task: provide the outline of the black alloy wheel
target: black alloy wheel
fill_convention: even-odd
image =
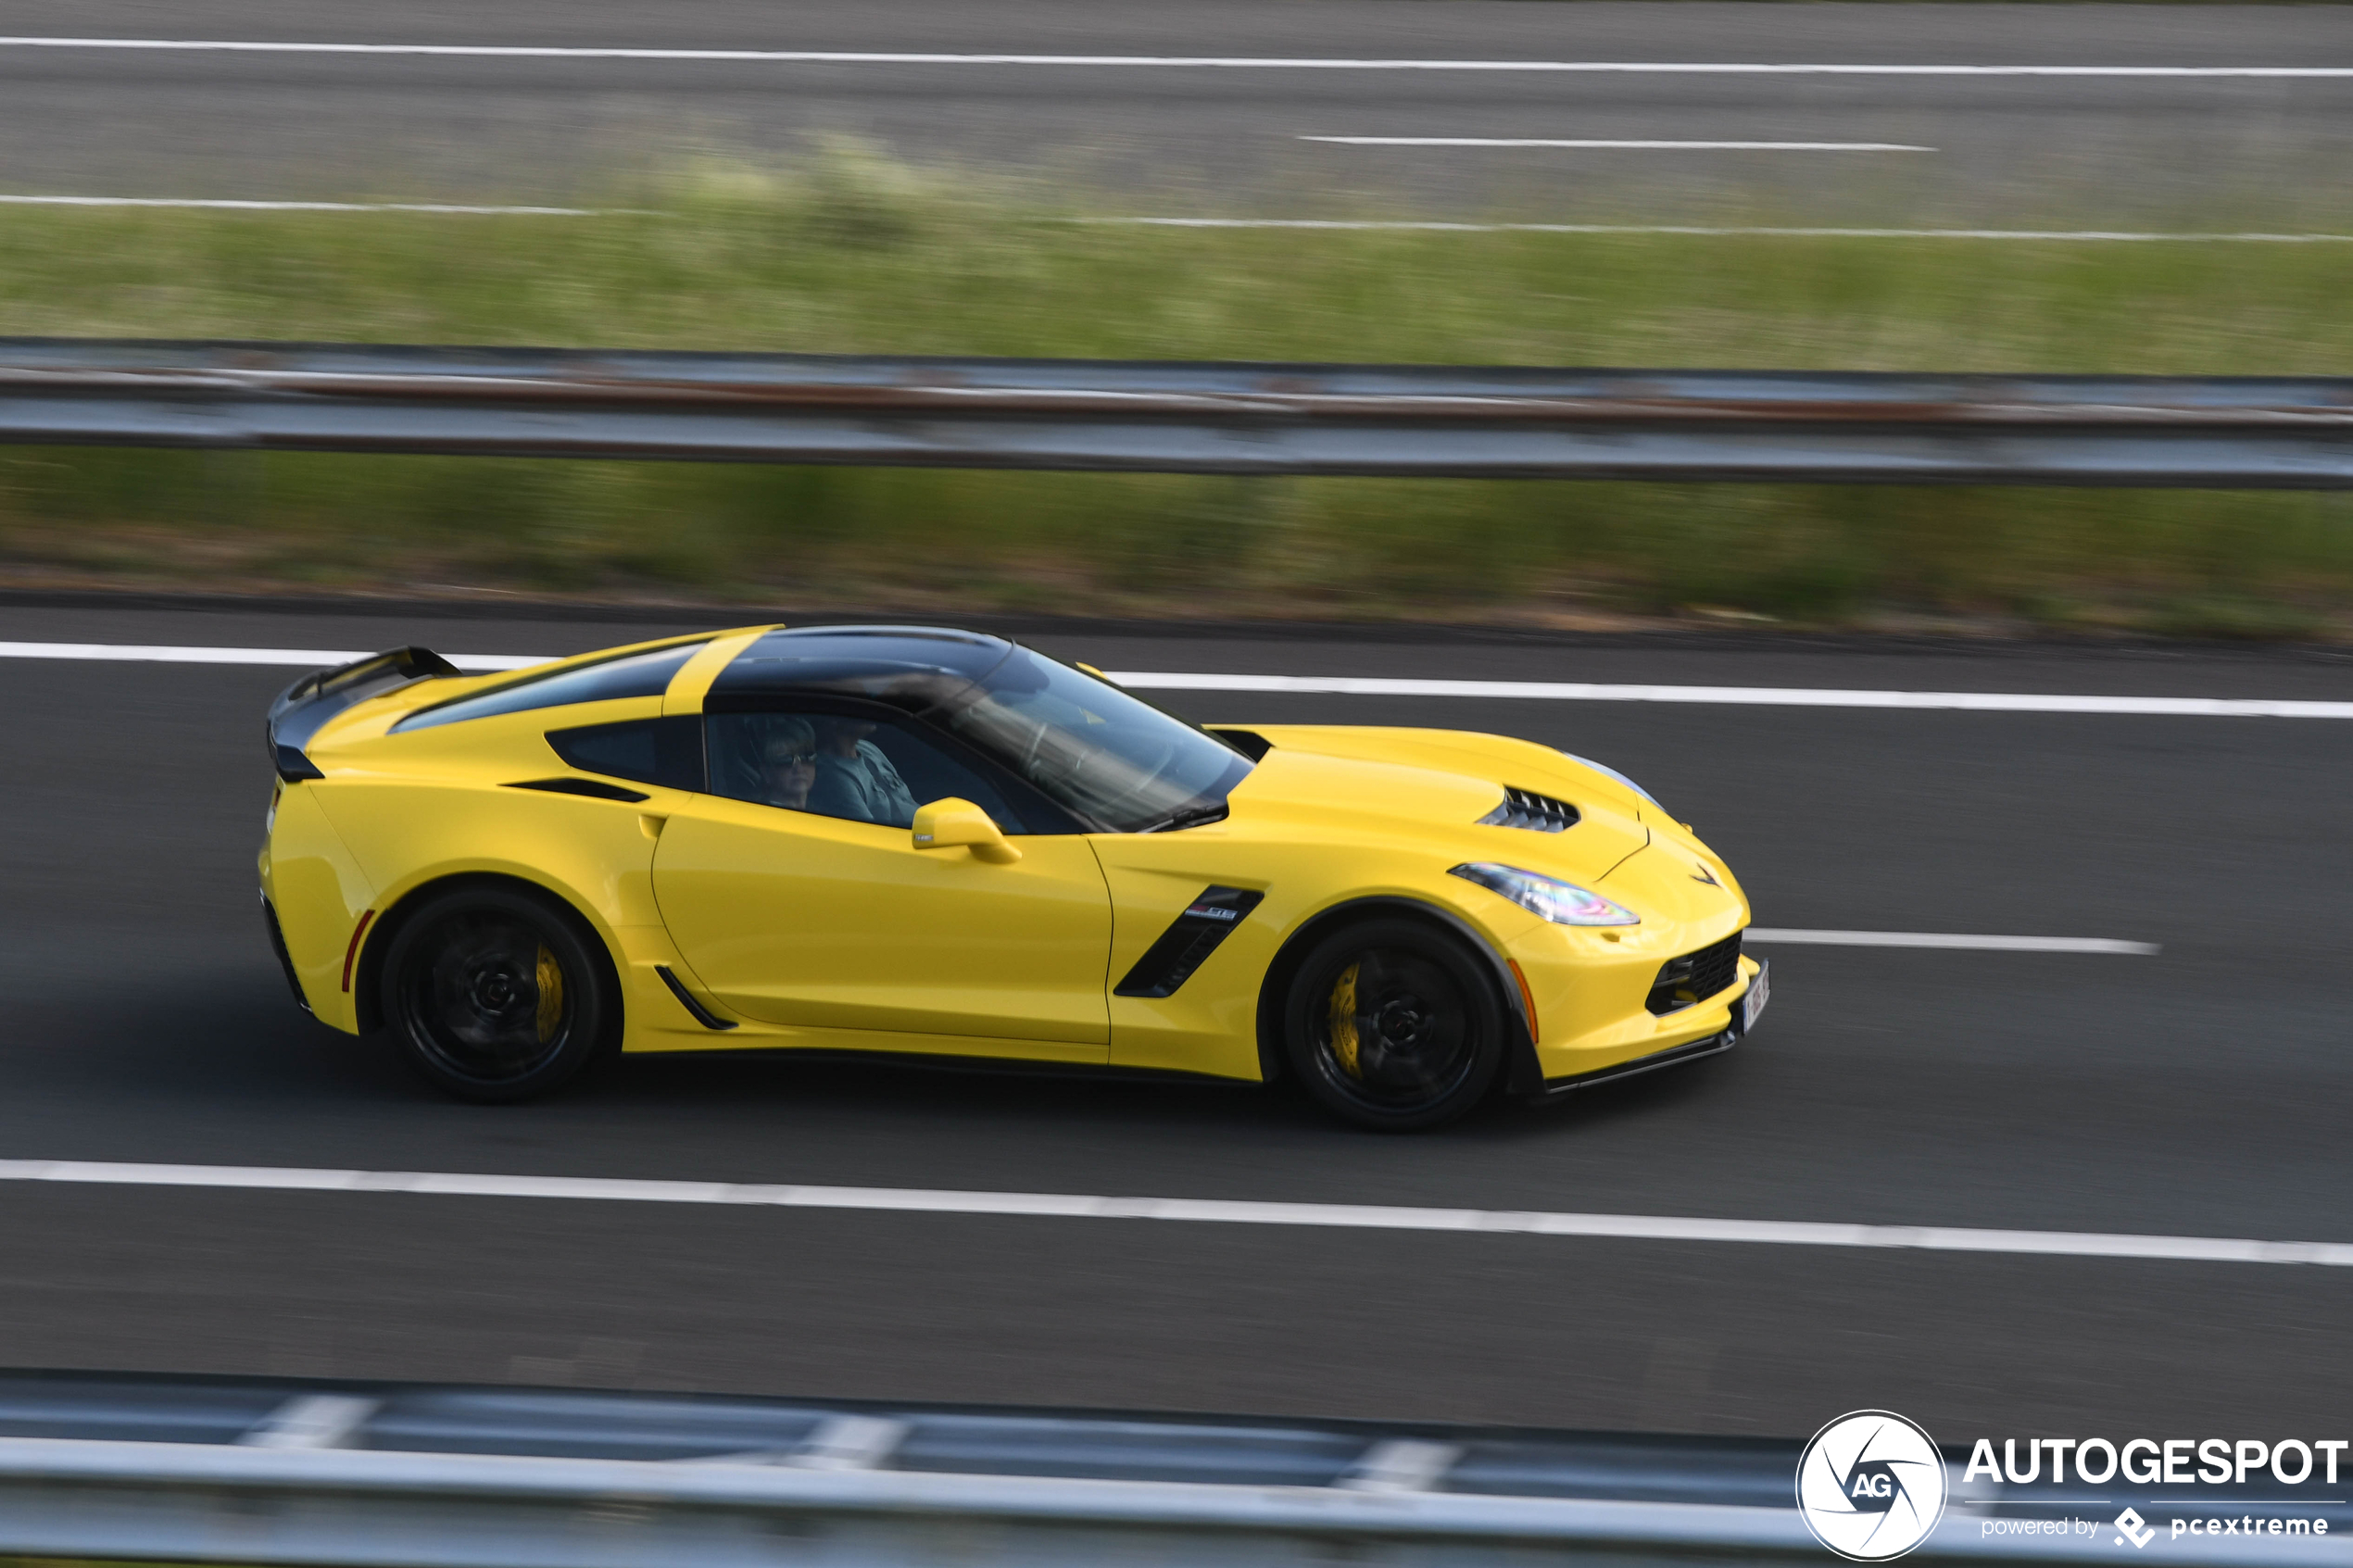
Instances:
[[[521,890],[472,886],[439,896],[403,919],[385,958],[385,1020],[402,1055],[428,1082],[459,1098],[485,1102],[512,1102],[542,1094],[569,1079],[598,1053],[618,1021],[609,970],[594,937],[570,911]]]
[[[1307,1092],[1323,1109],[1361,1127],[1396,1131],[1425,1129],[1454,1119],[1478,1101],[1494,1083],[1504,1055],[1504,1018],[1495,982],[1466,943],[1422,921],[1384,917],[1352,925],[1318,942],[1292,973],[1285,1011],[1284,1043],[1290,1064]]]

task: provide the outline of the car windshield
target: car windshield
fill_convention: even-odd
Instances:
[[[1207,734],[1109,684],[1018,646],[938,718],[948,729],[1006,766],[1077,816],[1108,831],[1141,833],[1216,815],[1232,787],[1252,770],[1248,760]]]

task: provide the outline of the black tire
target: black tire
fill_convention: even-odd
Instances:
[[[533,1098],[562,1085],[599,1054],[620,1022],[610,966],[592,932],[555,901],[514,888],[474,886],[451,889],[405,914],[384,958],[382,997],[385,1026],[400,1054],[420,1075],[451,1096],[478,1102],[505,1103]]]
[[[1284,1001],[1283,1041],[1286,1061],[1309,1097],[1329,1113],[1361,1127],[1388,1131],[1419,1130],[1439,1125],[1463,1114],[1488,1093],[1504,1059],[1506,1018],[1489,966],[1461,940],[1428,923],[1407,918],[1378,917],[1352,924],[1319,940],[1293,969]]]

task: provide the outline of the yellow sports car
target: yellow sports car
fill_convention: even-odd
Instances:
[[[384,1031],[427,1080],[469,1099],[517,1100],[555,1087],[600,1053],[750,1048],[912,1053],[1294,1082],[1327,1110],[1362,1126],[1402,1130],[1442,1123],[1498,1089],[1532,1099],[1730,1048],[1756,1022],[1767,972],[1739,951],[1749,906],[1727,866],[1646,794],[1610,770],[1525,740],[1440,730],[1288,725],[1196,728],[1104,679],[988,634],[914,627],[749,628],[615,648],[501,675],[467,677],[431,651],[408,647],[297,680],[271,707],[267,739],[277,776],[258,871],[271,935],[301,1005],[344,1032]]]

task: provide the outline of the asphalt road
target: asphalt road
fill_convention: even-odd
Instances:
[[[903,158],[1030,177],[1081,211],[1269,215],[1489,214],[1558,220],[1774,220],[2171,227],[2326,221],[2353,142],[2353,81],[1589,75],[947,64],[853,64],[0,49],[0,193],[172,197],[610,201],[635,175],[709,157],[788,166],[832,136],[856,137]],[[0,32],[12,36],[1002,54],[2095,66],[2353,65],[2353,33],[2337,6],[1525,4],[1516,0],[1188,0],[1108,6],[1097,0],[676,0],[656,8],[620,0],[513,0],[490,7],[420,0],[321,0],[295,11],[256,0],[5,0]],[[1301,141],[1328,135],[1899,144],[1929,153],[1356,146]]]
[[[1501,1106],[1430,1137],[1361,1135],[1253,1088],[1001,1078],[771,1059],[623,1060],[548,1104],[488,1110],[438,1100],[381,1052],[315,1025],[290,1006],[253,912],[252,863],[267,787],[257,718],[285,670],[0,660],[0,1153],[9,1157],[473,1171],[1403,1204],[2347,1240],[2344,990],[2353,726],[2343,722],[1358,698],[1188,697],[1199,718],[1447,724],[1517,733],[1623,766],[1726,851],[1768,925],[2119,937],[2162,944],[2159,958],[1788,947],[1776,952],[1773,1010],[1742,1051],[1538,1110]],[[2353,1386],[2341,1336],[2353,1279],[2334,1269],[1073,1221],[0,1184],[0,1360],[21,1366],[585,1385],[1798,1436],[1852,1407],[1899,1409],[1941,1436],[2334,1430]],[[2353,660],[2322,654],[1922,648],[1647,639],[1185,633],[1048,627],[1039,646],[1116,668],[2343,698]],[[39,608],[0,605],[0,639],[562,653],[656,633],[643,623]]]

